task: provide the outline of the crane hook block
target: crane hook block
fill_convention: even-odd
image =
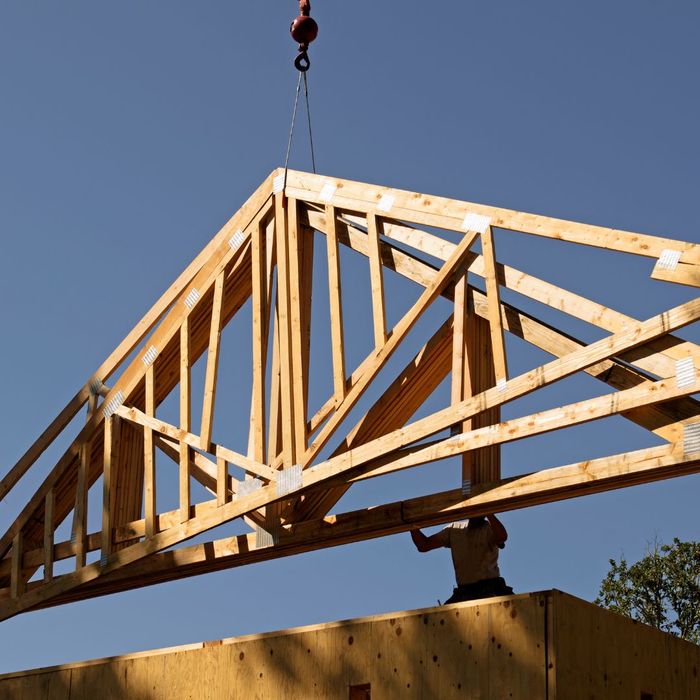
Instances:
[[[290,31],[292,38],[301,46],[308,49],[308,45],[316,39],[318,34],[318,25],[314,19],[307,15],[300,15],[291,23]]]
[[[306,72],[310,66],[310,62],[307,51],[310,43],[316,39],[318,34],[318,26],[316,22],[310,15],[311,7],[310,0],[299,0],[300,12],[299,16],[295,18],[290,27],[290,32],[293,40],[299,44],[299,54],[294,62],[295,67],[301,72]]]

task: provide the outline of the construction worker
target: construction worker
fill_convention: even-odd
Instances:
[[[428,538],[420,529],[411,530],[411,537],[419,552],[426,552],[443,547],[450,548],[457,584],[452,595],[445,604],[503,595],[511,595],[513,591],[500,575],[498,564],[499,549],[504,548],[507,537],[506,529],[494,514],[472,518],[465,522],[453,523]]]

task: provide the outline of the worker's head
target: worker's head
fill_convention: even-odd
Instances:
[[[477,528],[485,526],[487,523],[485,516],[479,516],[473,517],[468,519],[468,528]]]

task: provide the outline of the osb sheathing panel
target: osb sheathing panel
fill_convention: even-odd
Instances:
[[[655,699],[700,699],[700,648],[556,591],[334,623],[52,668],[0,676],[0,700],[85,700],[117,698],[140,700],[220,698],[247,699],[348,699],[350,686],[371,683],[371,699],[456,699],[639,700],[644,692]],[[548,665],[550,682],[546,690],[545,669]]]
[[[469,603],[235,639],[162,653],[148,653],[0,677],[0,698],[83,700],[118,698],[141,700],[218,698],[263,699],[292,698],[328,700],[347,700],[350,686],[371,683],[371,699],[420,698],[520,698],[527,700],[545,699],[545,624],[546,594],[532,594],[480,604]]]
[[[700,647],[613,613],[603,610],[589,603],[554,590],[551,596],[553,620],[550,646],[555,652],[556,694],[548,700],[577,700],[640,699],[644,693],[655,699],[692,700],[700,698]]]

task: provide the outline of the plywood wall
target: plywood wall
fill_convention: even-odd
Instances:
[[[136,700],[232,699],[237,700],[399,700],[511,700],[587,700],[700,699],[700,648],[556,591],[552,591],[335,623],[140,654],[0,676],[0,700],[108,700],[115,697]]]
[[[0,678],[0,699],[85,700],[116,698],[147,700],[199,698],[348,700],[352,687],[370,684],[372,700],[439,698],[445,700],[471,698],[508,698],[534,700],[545,699],[545,638],[544,615],[547,594],[534,594],[483,604],[465,604],[313,627],[234,640],[157,655],[143,654]]]
[[[700,647],[613,613],[603,610],[592,604],[554,590],[549,598],[553,617],[550,627],[550,647],[555,650],[555,657],[551,659],[556,693],[550,693],[550,700],[596,700],[619,699],[642,700],[648,696],[656,700],[700,700]]]

